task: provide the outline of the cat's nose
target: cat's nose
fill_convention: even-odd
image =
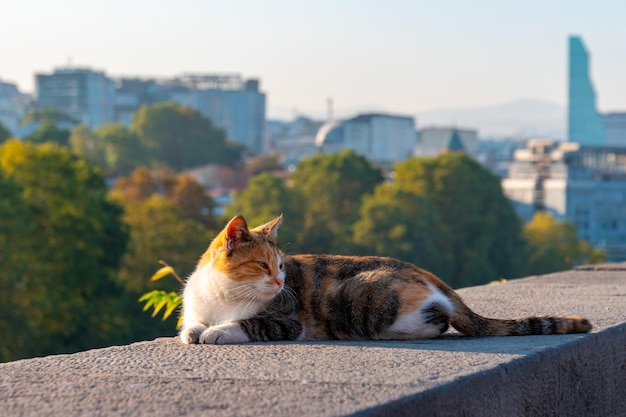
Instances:
[[[280,288],[282,288],[284,284],[284,279],[279,276],[277,276],[273,281],[272,283],[277,285]]]

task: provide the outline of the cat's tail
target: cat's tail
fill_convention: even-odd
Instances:
[[[449,318],[450,324],[457,330],[468,336],[510,336],[585,333],[589,332],[592,328],[590,321],[584,318],[573,316],[556,317],[552,316],[538,316],[506,320],[500,319],[487,318],[473,312],[456,293],[451,297],[455,307]]]

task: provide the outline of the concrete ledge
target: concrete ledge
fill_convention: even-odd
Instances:
[[[51,356],[0,364],[0,415],[18,416],[81,415],[108,416],[235,416],[423,415],[428,416],[626,416],[626,264],[609,265],[511,281],[503,284],[462,289],[460,293],[474,310],[484,315],[507,318],[536,314],[580,315],[589,318],[595,326],[592,334],[493,338],[466,338],[453,333],[443,338],[423,341],[282,343],[223,346],[184,346],[175,339],[163,339],[66,355]]]

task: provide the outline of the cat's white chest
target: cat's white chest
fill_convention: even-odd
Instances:
[[[253,301],[232,297],[233,288],[234,284],[222,273],[208,265],[195,271],[188,280],[183,295],[183,323],[198,322],[208,326],[213,326],[228,322],[250,318],[257,314],[261,306]]]

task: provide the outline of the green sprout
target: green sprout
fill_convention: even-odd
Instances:
[[[154,290],[144,294],[139,298],[138,302],[145,302],[143,309],[144,312],[153,307],[152,317],[156,317],[159,312],[165,308],[163,312],[162,320],[166,320],[182,303],[182,296],[175,292],[168,292],[161,290]],[[186,285],[173,268],[164,261],[160,260],[159,264],[164,265],[151,276],[150,281],[157,281],[171,274],[182,286]],[[176,327],[180,328],[182,321],[182,313],[178,320]]]

